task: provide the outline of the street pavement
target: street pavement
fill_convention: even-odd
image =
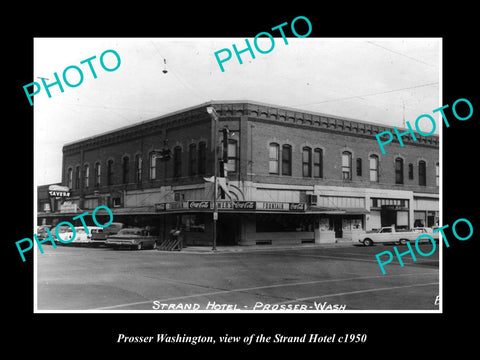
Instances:
[[[357,311],[364,312],[399,310],[439,311],[438,295],[440,285],[438,251],[428,257],[418,256],[415,263],[409,255],[402,258],[405,264],[402,268],[397,259],[385,266],[386,274],[382,274],[374,254],[388,250],[393,252],[393,245],[381,245],[365,247],[349,243],[324,246],[315,245],[277,248],[269,246],[249,247],[219,247],[215,253],[208,247],[187,248],[180,252],[149,250],[138,251],[66,246],[56,247],[44,246],[45,254],[36,253],[37,281],[37,311],[142,312],[227,311],[249,312],[268,311],[280,312]],[[430,251],[429,245],[422,245],[424,254]]]

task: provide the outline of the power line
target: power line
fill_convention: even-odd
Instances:
[[[369,41],[366,42],[368,43],[381,48],[385,50],[393,53],[407,58],[412,60],[423,64],[429,66],[434,67],[437,65],[433,65],[418,59],[405,54],[399,52],[388,48],[373,42]]]
[[[346,97],[326,100],[317,102],[307,103],[296,105],[297,106],[301,106],[318,104],[332,102],[348,100],[358,98],[366,97],[371,96],[375,96],[390,93],[408,90],[418,88],[431,86],[439,84],[438,80],[437,82],[433,82],[424,84],[402,88],[390,90],[379,92],[363,94]]]

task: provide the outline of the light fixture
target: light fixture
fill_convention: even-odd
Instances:
[[[166,60],[164,57],[164,68],[162,72],[165,74],[168,72],[166,68]]]

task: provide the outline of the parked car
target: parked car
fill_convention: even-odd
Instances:
[[[414,242],[421,233],[425,233],[423,229],[418,228],[418,230],[406,231],[396,231],[395,226],[387,226],[381,228],[375,232],[368,233],[361,235],[358,240],[361,243],[366,246],[370,246],[376,243],[397,243],[404,244],[408,241]]]
[[[91,235],[95,232],[102,228],[100,227],[87,226],[89,233],[88,235],[83,225],[82,227],[75,227],[75,236],[72,242],[67,243],[63,243],[56,239],[57,243],[64,245],[75,244],[91,244]],[[73,238],[73,233],[70,227],[66,226],[61,233],[59,230],[59,235],[63,241],[68,241]]]
[[[145,229],[141,228],[124,228],[115,235],[108,236],[107,240],[105,242],[106,245],[111,247],[117,249],[121,247],[139,250],[146,248],[156,249],[157,243],[160,239],[159,236],[151,236],[149,231]]]
[[[117,234],[124,226],[124,225],[125,224],[116,222],[117,223],[111,223],[108,227],[104,228],[100,228],[93,232],[92,231],[91,241],[91,245],[96,246],[105,245],[105,243],[109,236]]]
[[[39,225],[41,226],[37,226],[37,230],[36,234],[38,238],[39,239],[43,239],[47,237],[48,235],[46,231],[46,229],[50,229],[48,230],[52,231],[52,226],[50,225]],[[49,243],[48,241],[47,244]]]

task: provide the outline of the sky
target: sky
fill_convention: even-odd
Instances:
[[[239,64],[232,49],[234,43],[240,51],[246,47],[245,38],[34,38],[34,81],[40,83],[44,77],[47,84],[55,82],[54,73],[58,74],[64,89],[63,94],[57,85],[50,87],[51,99],[43,87],[34,98],[34,146],[35,180],[37,186],[61,181],[62,147],[68,143],[211,101],[222,100],[247,100],[393,126],[403,127],[404,121],[409,121],[413,127],[417,116],[430,113],[441,124],[440,115],[431,111],[441,106],[441,38],[287,38],[288,44],[280,37],[274,39],[274,49],[266,54],[258,53],[250,39],[255,56],[253,60],[248,51],[241,55],[244,64]],[[114,50],[120,55],[121,63],[117,70],[108,72],[101,67],[99,60],[104,50]],[[83,80],[78,87],[67,87],[62,78],[64,69],[72,65],[78,66],[83,72]],[[223,64],[225,71],[221,71],[213,53],[227,47],[233,54],[231,59]],[[104,57],[106,67],[115,68],[116,60],[111,52]],[[67,79],[73,84],[80,81],[76,70],[68,70]],[[259,49],[268,49],[271,45],[269,38],[261,37],[258,42]],[[91,62],[98,76],[94,79],[88,65],[80,61],[96,56]],[[430,132],[431,123],[418,123],[424,132]],[[30,105],[25,95],[26,106]]]

